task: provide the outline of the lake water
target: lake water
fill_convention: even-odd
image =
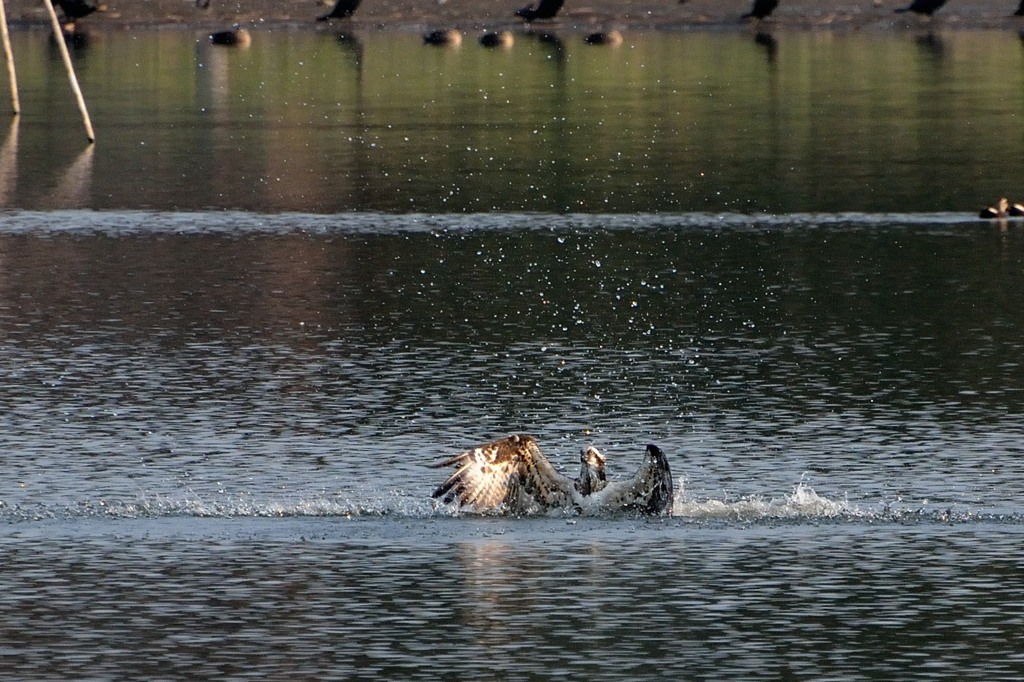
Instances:
[[[641,34],[614,51],[520,36],[511,51],[426,49],[415,35],[266,32],[247,51],[211,51],[187,31],[99,34],[76,56],[99,143],[88,151],[58,63],[41,33],[15,33],[24,113],[0,150],[0,667],[14,679],[753,679],[1019,679],[1024,672],[1024,223],[975,220],[977,207],[1024,186],[1020,112],[1024,110],[1024,47],[1015,33],[776,34],[773,42],[746,34]],[[633,472],[648,441],[665,449],[679,487],[670,515],[661,518],[477,517],[434,505],[428,495],[445,474],[425,464],[508,432],[532,432],[560,468],[573,470],[577,449],[591,442],[606,452],[613,476]]]

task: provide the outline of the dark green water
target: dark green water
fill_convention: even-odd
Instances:
[[[82,148],[81,129],[56,52],[36,33],[14,35],[24,100],[16,154],[9,154],[4,205],[20,207],[153,208],[168,210],[223,208],[271,211],[506,211],[581,212],[680,211],[973,211],[1004,194],[1024,194],[1021,112],[1024,108],[1024,45],[1013,32],[952,32],[928,37],[911,33],[778,33],[767,46],[749,34],[638,34],[616,49],[589,48],[573,33],[552,44],[524,34],[510,50],[486,51],[469,38],[458,50],[426,48],[415,34],[260,33],[248,50],[212,49],[190,31],[99,34],[75,55],[99,140],[94,155],[65,176]]]

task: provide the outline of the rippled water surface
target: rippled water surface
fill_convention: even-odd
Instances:
[[[946,677],[968,673],[1006,680],[1020,673],[1022,413],[1022,226],[975,223],[954,215],[893,216],[462,216],[46,213],[13,212],[1,236],[4,485],[0,501],[5,659],[21,677],[370,676],[433,678],[444,669],[470,678],[562,674],[596,677]],[[425,463],[510,430],[533,432],[563,468],[584,442],[605,447],[618,474],[635,468],[644,442],[657,441],[669,453],[680,490],[669,517],[660,519],[470,518],[430,504],[429,494],[441,474]]]
[[[1008,190],[1021,162],[1003,155],[934,194],[926,161],[964,170],[968,128],[994,150],[1017,125],[1019,88],[986,107],[939,113],[924,104],[960,92],[978,98],[983,62],[1022,59],[1014,35],[998,51],[968,33],[935,43],[904,36],[781,35],[770,56],[747,35],[655,37],[635,49],[645,65],[600,67],[610,56],[567,40],[560,72],[538,51],[509,54],[387,51],[382,35],[365,37],[359,50],[333,36],[278,36],[278,46],[210,57],[188,36],[170,33],[161,52],[113,35],[91,44],[84,69],[102,109],[101,74],[141,68],[124,111],[103,119],[120,134],[69,160],[28,113],[0,154],[0,618],[0,668],[14,679],[911,679],[1019,679],[1023,673],[1024,535],[1024,223],[979,221],[952,205]],[[678,492],[669,514],[658,518],[478,517],[433,504],[429,494],[445,474],[426,464],[510,431],[532,433],[563,471],[588,442],[606,451],[612,476],[632,473],[647,442],[658,442],[671,461]],[[586,94],[580,69],[606,73],[602,104],[544,148],[516,143],[530,116],[475,108],[472,126],[428,115],[396,154],[397,131],[425,104],[385,98],[378,79],[427,59],[449,80],[457,102],[509,72],[522,83],[562,72],[541,108],[575,111]],[[330,98],[312,99],[302,79],[267,79],[318,45],[361,57],[362,111],[339,106],[353,143],[325,123],[322,154],[306,144],[307,118],[288,118],[279,103],[292,96],[316,119]],[[828,107],[779,108],[767,127],[730,88],[710,89],[668,67],[685,52],[709,65],[712,46],[774,74],[781,86]],[[866,45],[915,66],[899,92],[923,104],[894,123],[892,138],[867,151],[848,136],[885,128],[889,90],[875,70],[820,99],[826,54]],[[640,109],[623,118],[680,139],[684,111],[724,139],[669,147],[637,142],[613,110],[627,100]],[[593,164],[578,161],[576,141],[605,126],[616,127]],[[204,59],[251,61],[207,83]],[[434,163],[466,131],[483,134],[469,152]],[[507,150],[504,163],[465,167],[482,150]],[[750,164],[736,153],[753,138],[765,145]],[[793,141],[830,138],[821,158]],[[520,191],[543,176],[563,193]],[[939,118],[949,144],[921,135]],[[197,155],[205,135],[219,154]],[[421,154],[434,173],[411,172]],[[249,177],[245,157],[267,161]],[[313,173],[302,152],[327,164]]]

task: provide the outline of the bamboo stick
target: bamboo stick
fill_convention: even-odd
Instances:
[[[20,113],[20,104],[15,66],[9,33],[4,0],[0,0],[0,37],[2,41],[6,59],[6,63],[9,76],[11,101],[12,101],[12,114],[17,115]]]
[[[54,37],[66,68],[70,84],[82,116],[89,144],[95,143],[95,136],[83,96],[80,89],[68,49],[65,42],[63,32],[51,0],[43,0],[50,16]]]

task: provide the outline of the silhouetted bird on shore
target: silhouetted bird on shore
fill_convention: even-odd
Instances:
[[[896,9],[894,13],[901,13],[912,12],[925,15],[930,16],[944,5],[947,0],[914,0],[911,4],[904,8]]]
[[[317,18],[317,21],[325,21],[337,18],[346,18],[351,17],[353,13],[357,10],[360,4],[361,0],[338,0],[332,10],[328,13]]]
[[[564,4],[564,0],[540,0],[536,5],[530,5],[522,8],[516,11],[515,15],[521,17],[527,22],[531,22],[538,19],[551,19],[555,17]]]
[[[739,18],[750,18],[763,19],[773,12],[778,5],[778,0],[754,0],[754,4],[751,8],[751,11],[745,13]]]
[[[755,18],[759,20],[767,18],[778,6],[780,0],[754,0],[751,10],[740,18]]]
[[[53,3],[60,8],[67,22],[72,22],[85,17],[98,10],[100,6],[90,4],[82,0],[57,0]]]

